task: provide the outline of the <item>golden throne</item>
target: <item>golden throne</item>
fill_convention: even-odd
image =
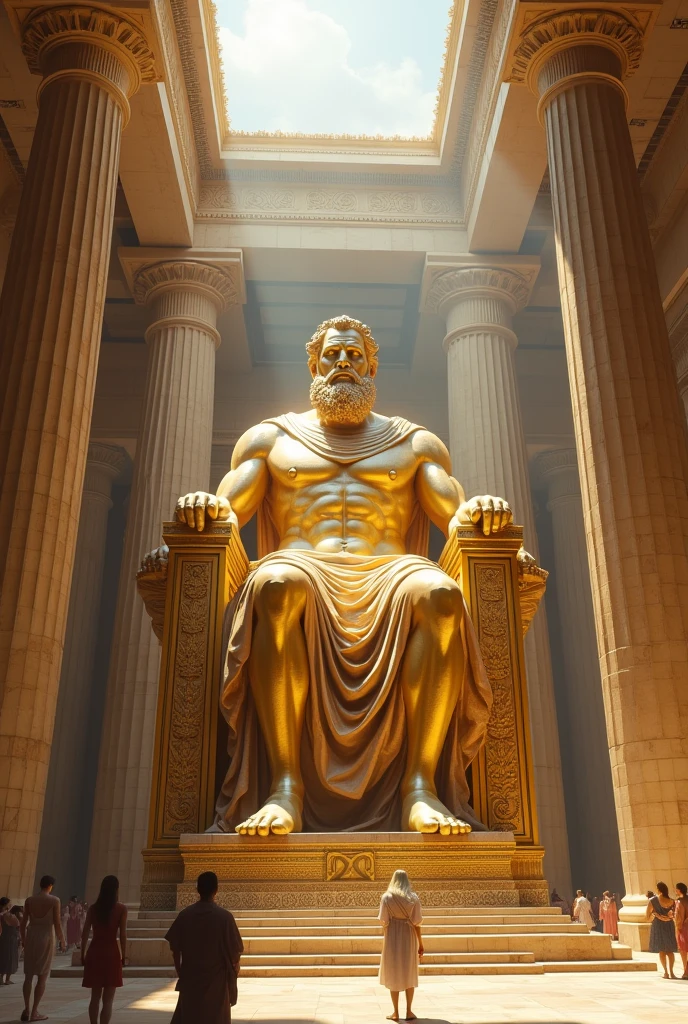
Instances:
[[[302,858],[298,875],[327,903],[322,884],[374,883],[376,856],[381,874],[386,870],[385,857],[368,848],[375,837],[347,832],[345,841],[302,834],[256,840],[249,837],[203,835],[213,822],[215,801],[221,779],[221,717],[219,713],[223,620],[226,607],[247,574],[249,562],[236,527],[230,522],[209,524],[201,534],[176,521],[163,524],[163,538],[170,551],[166,562],[148,563],[138,572],[137,585],[162,648],[148,844],[144,854],[143,908],[173,909],[191,899],[195,874],[229,857],[228,878],[244,874],[247,885],[273,885],[266,897],[277,899],[274,869],[263,859],[277,848],[289,849]],[[503,878],[505,901],[536,905],[548,902],[537,829],[523,645],[523,639],[545,590],[547,575],[522,550],[522,527],[513,527],[487,538],[475,527],[458,528],[446,544],[438,564],[460,584],[474,623],[494,698],[486,741],[471,767],[473,810],[490,831],[452,838],[399,833],[409,847],[403,854],[416,862],[416,878],[427,860],[428,848],[437,848],[445,866],[435,880],[443,874]],[[350,891],[349,899],[366,898],[363,888]],[[232,891],[233,906],[241,902],[242,892]],[[393,856],[403,853],[397,844]]]

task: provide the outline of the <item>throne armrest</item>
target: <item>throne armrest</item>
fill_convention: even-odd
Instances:
[[[475,552],[481,550],[481,545],[487,554],[502,546],[501,541],[508,541],[512,547],[515,539],[522,538],[522,527],[512,527],[496,535],[485,537],[479,528],[470,526],[456,528],[446,543],[438,562],[439,566],[462,587],[462,567],[464,563],[462,555],[468,542]],[[537,565],[536,561],[521,545],[517,553],[518,579],[518,594],[523,636],[526,634],[546,589],[546,583],[549,573]]]
[[[207,555],[211,549],[224,548],[226,552],[224,563],[227,575],[227,600],[231,600],[248,573],[249,561],[242,543],[238,527],[234,521],[229,520],[222,522],[213,522],[208,524],[202,533],[178,522],[163,524],[164,546],[145,556],[136,575],[137,590],[144,603],[151,622],[153,631],[161,644],[163,638],[168,580],[169,546],[173,547],[176,553],[182,553],[186,556]]]

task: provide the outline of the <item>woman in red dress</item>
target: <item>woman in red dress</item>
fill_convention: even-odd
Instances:
[[[127,908],[118,901],[119,883],[115,876],[109,874],[102,881],[98,898],[89,908],[83,930],[81,948],[81,961],[84,968],[83,986],[92,990],[89,1006],[89,1019],[92,1024],[98,1024],[100,1010],[100,1024],[109,1024],[116,988],[122,986],[122,967],[125,962]],[[93,941],[89,947],[88,942],[91,929],[93,930]],[[119,931],[119,947],[117,941]]]

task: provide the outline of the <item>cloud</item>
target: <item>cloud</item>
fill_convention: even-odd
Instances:
[[[383,61],[371,67],[356,67],[356,52],[348,31],[330,16],[310,8],[307,0],[248,0],[242,36],[219,24],[231,123],[236,130],[344,134],[427,136],[431,131],[436,92],[423,90],[422,71],[414,59],[405,56],[394,67]]]

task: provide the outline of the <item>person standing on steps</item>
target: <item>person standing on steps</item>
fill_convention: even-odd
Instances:
[[[215,872],[202,872],[197,879],[198,901],[180,912],[165,936],[170,945],[178,978],[176,989],[180,993],[171,1024],[228,1024],[231,1020],[231,1008],[237,1002],[237,979],[243,943],[233,915],[217,905],[218,879]]]
[[[614,940],[618,940],[618,911],[615,899],[609,891],[605,891],[599,909],[600,920],[603,922],[603,933],[611,935]]]
[[[418,986],[418,963],[424,952],[421,930],[422,912],[419,897],[413,892],[407,872],[400,870],[395,870],[387,890],[381,898],[379,916],[383,929],[383,944],[378,982],[390,990],[394,1010],[386,1019],[399,1022],[399,999],[401,991],[405,991],[407,1011],[404,1020],[415,1020],[416,1016],[412,1011],[412,1003],[415,990]]]
[[[38,895],[30,897],[25,901],[25,912],[21,924],[21,936],[24,947],[24,970],[25,978],[23,989],[25,1008],[21,1016],[21,1021],[41,1021],[49,1019],[38,1011],[40,1001],[44,993],[54,954],[54,937],[56,933],[62,952],[66,947],[61,923],[60,900],[51,893],[56,880],[48,874],[40,879],[40,891]],[[30,1010],[33,977],[37,977],[33,998],[33,1005]]]
[[[677,952],[677,945],[674,921],[674,901],[670,898],[667,885],[663,882],[656,882],[657,894],[652,896],[649,900],[647,908],[647,918],[652,921],[649,944],[649,951],[659,954],[660,963],[664,970],[664,979],[675,979],[674,968],[675,953]]]
[[[585,924],[589,931],[593,930],[595,922],[593,918],[591,904],[588,898],[584,894],[582,890],[578,889],[572,908],[572,917],[575,922]]]
[[[126,934],[127,910],[124,904],[118,902],[119,881],[113,874],[103,878],[97,900],[88,910],[80,939],[81,945],[81,962],[84,967],[83,987],[92,989],[88,1012],[90,1024],[98,1024],[100,1011],[100,1024],[109,1024],[116,988],[122,986],[122,968],[126,963]],[[93,941],[89,947],[88,943],[90,931],[93,930]],[[119,932],[119,947],[116,941]]]

